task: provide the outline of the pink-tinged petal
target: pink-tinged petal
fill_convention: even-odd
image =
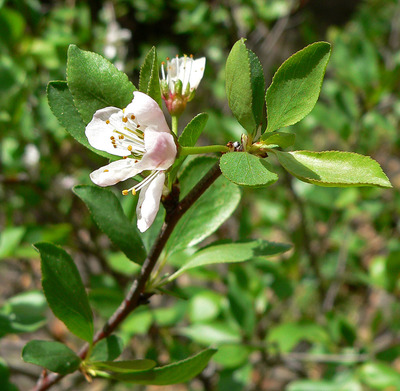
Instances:
[[[142,161],[136,161],[130,158],[129,158],[116,161],[104,166],[97,170],[93,171],[90,175],[92,182],[99,186],[110,186],[125,180],[133,177],[141,172],[147,168],[143,168]]]
[[[164,184],[165,180],[165,174],[161,171],[149,184],[143,187],[140,191],[138,203],[136,211],[137,213],[137,224],[138,228],[141,232],[145,232],[151,225],[154,221],[158,212]]]
[[[193,62],[190,75],[190,79],[189,80],[191,89],[196,89],[198,86],[203,76],[205,68],[206,61],[206,57],[203,57],[198,59]]]
[[[167,132],[160,133],[148,128],[144,134],[144,139],[146,151],[142,159],[143,166],[147,170],[166,170],[174,163],[177,152],[177,148],[173,136]]]
[[[126,107],[125,111],[125,115],[129,117],[134,114],[136,122],[142,127],[150,127],[154,130],[160,132],[166,132],[170,133],[170,130],[166,121],[163,113],[156,101],[155,101],[149,96],[139,91],[135,91],[133,101]]]
[[[116,148],[112,145],[110,137],[114,135],[113,130],[114,129],[112,125],[105,122],[110,119],[111,116],[116,117],[120,111],[122,114],[122,110],[115,107],[106,107],[95,112],[92,120],[86,127],[85,133],[89,143],[91,146],[99,150],[107,152],[114,155],[121,156],[125,156],[127,153],[126,148],[122,148],[119,146]]]

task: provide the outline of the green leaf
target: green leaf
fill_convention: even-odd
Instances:
[[[226,90],[229,106],[239,123],[246,129],[248,133],[255,135],[262,122],[263,104],[264,106],[263,97],[265,88],[265,84],[262,67],[256,55],[246,48],[243,38],[236,42],[229,55],[226,64]]]
[[[140,70],[139,87],[139,91],[143,92],[151,97],[158,103],[161,109],[162,104],[161,95],[157,54],[155,47],[152,47],[146,56],[143,64]]]
[[[211,344],[236,343],[239,343],[241,339],[240,331],[237,327],[233,327],[225,322],[219,322],[199,323],[190,325],[186,327],[179,329],[180,334],[185,336],[189,338],[193,341],[200,344],[208,346]]]
[[[122,339],[115,335],[110,336],[101,340],[93,347],[92,352],[90,358],[91,361],[113,361],[122,353],[123,345]]]
[[[222,156],[220,160],[220,167],[223,174],[230,181],[238,185],[249,187],[261,187],[268,186],[276,182],[278,178],[271,165],[268,161],[246,152],[235,152],[231,153],[227,153]]]
[[[87,206],[94,220],[101,230],[109,237],[112,242],[120,248],[129,259],[137,263],[142,263],[146,257],[146,253],[136,227],[126,216],[123,211],[120,203],[117,197],[110,190],[90,185],[79,185],[74,187],[73,191]]]
[[[205,127],[209,117],[207,113],[201,113],[196,116],[187,124],[179,138],[179,145],[186,147],[194,147],[198,139],[203,131]]]
[[[38,243],[34,246],[39,250],[41,258],[42,280],[42,286],[49,305],[56,317],[60,319],[72,333],[86,341],[91,342],[93,338],[93,315],[89,304],[87,295],[78,271],[71,257],[61,248],[49,243]]]
[[[148,371],[139,373],[114,375],[113,377],[121,381],[134,382],[132,383],[147,385],[166,385],[183,383],[188,381],[204,370],[212,356],[216,353],[216,349],[207,349],[195,355],[184,360],[161,367],[157,367]]]
[[[48,307],[44,296],[42,292],[33,291],[29,291],[17,295],[7,300],[4,305],[0,310],[0,336],[5,334],[12,333],[32,332],[43,326],[47,321],[45,315],[45,313]]]
[[[48,83],[47,90],[47,96],[49,105],[51,110],[61,125],[67,130],[70,135],[87,148],[100,155],[111,159],[113,156],[105,152],[97,150],[90,145],[85,134],[85,125],[74,103],[73,97],[69,89],[66,81],[52,81]]]
[[[65,345],[59,342],[50,341],[32,340],[26,344],[22,352],[22,357],[24,361],[33,364],[38,365],[56,373],[65,374],[71,373],[77,370],[82,360],[69,348]]]
[[[205,113],[201,113],[196,116],[187,124],[179,138],[178,142],[180,146],[187,147],[191,147],[195,145],[203,130],[208,120],[209,115]],[[173,183],[180,168],[183,162],[188,156],[178,156],[174,163],[169,171],[169,183],[172,184]]]
[[[320,380],[322,381],[304,380],[301,380],[290,383],[286,390],[287,391],[362,391],[361,385],[357,381],[351,380],[342,382],[330,381]]]
[[[254,241],[239,243],[231,243],[211,246],[201,250],[194,254],[191,260],[180,269],[168,278],[168,281],[172,281],[188,270],[202,266],[221,263],[234,263],[246,261],[258,256],[272,256],[286,251],[290,249],[291,245],[270,242],[263,240],[256,240]]]
[[[363,365],[360,369],[360,380],[368,386],[375,389],[380,390],[387,390],[394,386],[393,390],[400,391],[400,373],[393,368],[386,364],[377,362],[371,362]]]
[[[264,133],[259,142],[264,146],[268,146],[267,145],[271,148],[276,147],[287,148],[293,145],[295,141],[295,134],[291,133],[281,132],[271,132],[273,133],[266,132],[268,133]]]
[[[167,253],[170,254],[178,250],[197,244],[217,230],[221,224],[227,220],[236,208],[239,203],[241,196],[240,188],[223,178],[219,178],[215,182],[194,204],[184,215],[178,223],[166,246]],[[216,160],[205,157],[201,157],[192,160],[181,176],[181,193],[183,197],[192,188],[192,184],[198,182]]]
[[[302,119],[311,112],[317,101],[319,96],[325,71],[330,57],[331,47],[329,43],[325,42],[317,42],[306,47],[293,55],[283,63],[275,74],[272,83],[268,89],[266,95],[268,125],[266,131],[271,132],[286,126],[294,124]]]
[[[302,181],[322,186],[334,186],[338,187],[361,186],[377,186],[385,188],[392,187],[389,180],[382,170],[379,164],[370,157],[361,155],[355,153],[334,151],[316,152],[305,151],[283,152],[273,150],[279,161],[287,171]]]
[[[291,351],[300,341],[305,340],[309,342],[313,342],[328,343],[330,339],[325,328],[315,323],[307,322],[289,322],[285,323],[282,323],[270,330],[267,339],[268,343],[277,345],[280,351],[285,353]]]
[[[68,50],[67,71],[67,80],[69,89],[73,96],[75,105],[82,117],[85,124],[89,123],[92,119],[94,113],[99,109],[111,106],[122,108],[126,107],[133,99],[133,93],[136,89],[125,74],[117,69],[116,67],[103,57],[98,54],[80,49],[74,45],[70,45]]]
[[[90,366],[96,369],[114,372],[121,373],[125,373],[140,372],[149,370],[155,367],[156,363],[155,361],[148,359],[136,359],[138,360],[118,361],[103,361],[91,362]]]
[[[12,255],[16,249],[19,245],[26,231],[26,227],[18,226],[20,227],[11,227],[3,228],[0,237],[0,259],[3,259]]]

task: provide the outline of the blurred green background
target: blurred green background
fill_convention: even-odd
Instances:
[[[312,42],[325,39],[334,46],[319,102],[307,118],[286,130],[296,134],[295,149],[352,151],[371,156],[381,164],[395,189],[355,188],[320,188],[302,183],[280,171],[280,181],[268,188],[244,191],[238,211],[213,235],[212,240],[258,238],[294,244],[293,250],[281,257],[197,271],[177,281],[187,300],[165,297],[154,298],[150,306],[133,313],[118,332],[125,345],[124,358],[149,357],[164,363],[181,359],[211,344],[220,348],[208,370],[188,385],[161,387],[124,386],[100,381],[88,386],[81,375],[71,376],[53,390],[112,390],[325,391],[400,390],[400,226],[399,222],[400,206],[400,3],[395,0],[300,0],[250,0],[212,1],[190,0],[96,0],[72,1],[0,0],[0,329],[0,383],[7,390],[31,388],[41,369],[22,363],[19,355],[24,344],[33,337],[65,341],[76,350],[80,345],[49,312],[40,289],[40,261],[31,244],[47,240],[64,246],[73,256],[89,289],[99,327],[121,301],[126,285],[138,269],[117,252],[92,221],[84,205],[70,190],[75,184],[90,183],[89,173],[105,161],[80,145],[59,125],[47,105],[46,84],[51,80],[65,80],[67,47],[70,43],[101,54],[127,73],[136,86],[143,57],[154,44],[161,59],[184,53],[207,57],[206,73],[194,99],[180,121],[180,129],[197,113],[206,112],[211,116],[200,144],[217,143],[240,140],[241,128],[230,112],[225,97],[224,64],[230,49],[238,38],[247,37],[247,46],[260,57],[268,86],[275,71],[287,57]],[[128,216],[133,214],[135,198],[129,196],[121,200]],[[178,253],[170,262],[180,264],[187,254]],[[14,319],[9,326],[3,326],[2,319]]]

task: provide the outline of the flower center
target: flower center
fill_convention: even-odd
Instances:
[[[113,132],[115,135],[110,136],[110,140],[114,148],[121,147],[119,148],[127,149],[131,155],[132,155],[136,158],[142,157],[145,152],[144,139],[144,132],[140,129],[140,125],[137,121],[135,116],[133,115],[123,116],[122,119],[122,124],[120,118],[117,119],[112,116],[106,122],[106,124],[113,127]]]

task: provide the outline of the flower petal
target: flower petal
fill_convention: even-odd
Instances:
[[[133,101],[126,107],[125,111],[125,115],[129,116],[133,114],[136,118],[137,123],[141,126],[150,127],[154,130],[160,132],[165,132],[170,133],[170,130],[166,121],[163,113],[156,101],[155,101],[149,96],[136,90],[133,94],[134,96]]]
[[[206,60],[205,56],[194,61],[192,65],[190,76],[190,81],[189,79],[191,89],[196,89],[198,86],[203,76],[205,68]]]
[[[162,133],[151,130],[153,129],[147,128],[144,134],[144,139],[146,152],[142,159],[142,163],[146,170],[166,170],[174,163],[177,152],[177,148],[173,137],[171,134],[163,132]]]
[[[143,161],[136,161],[130,158],[126,158],[128,159],[123,159],[113,162],[94,171],[90,175],[92,182],[99,186],[110,186],[130,178],[133,177],[147,168],[143,167]]]
[[[125,156],[127,153],[126,149],[118,146],[115,149],[109,137],[113,136],[113,125],[105,123],[111,116],[115,117],[120,111],[122,114],[122,110],[115,107],[106,107],[95,112],[92,120],[86,127],[85,133],[89,143],[91,146],[99,150],[107,152],[114,155],[121,156]]]
[[[160,172],[150,183],[142,188],[139,195],[138,205],[136,210],[137,214],[137,224],[138,228],[141,232],[145,232],[151,225],[153,223],[158,212],[164,184],[165,180],[165,176],[164,172]]]

